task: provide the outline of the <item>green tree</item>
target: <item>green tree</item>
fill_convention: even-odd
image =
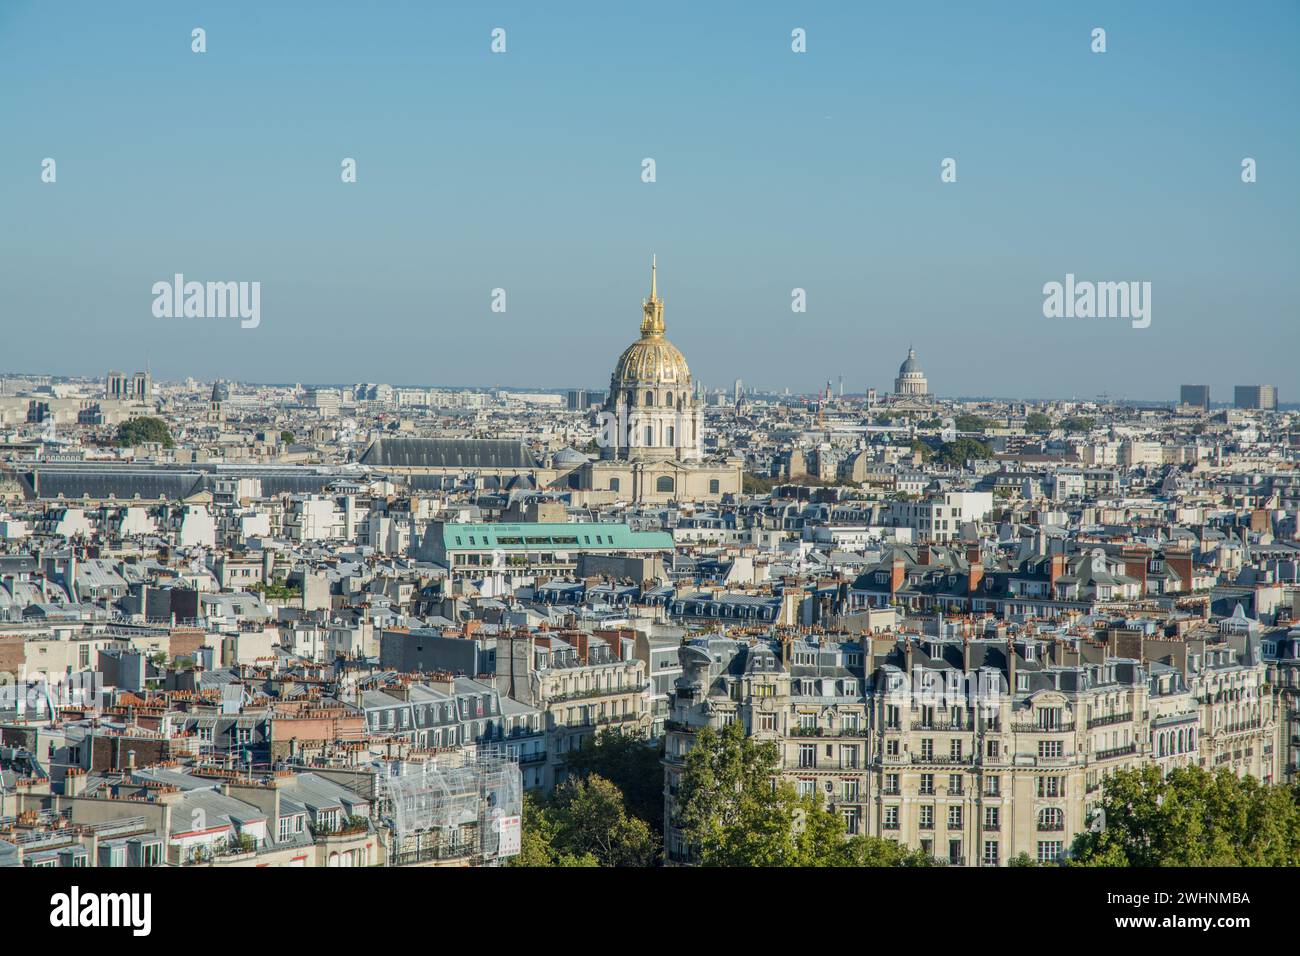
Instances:
[[[1076,837],[1070,855],[1071,865],[1106,866],[1293,866],[1300,862],[1300,813],[1295,789],[1263,783],[1252,777],[1240,778],[1224,769],[1212,773],[1197,766],[1175,768],[1162,778],[1158,768],[1150,766],[1119,771],[1106,780],[1101,805],[1103,825]]]
[[[645,822],[627,813],[623,793],[610,781],[594,774],[586,777],[566,780],[557,790],[548,811],[554,824],[554,845],[577,858],[593,857],[602,866],[646,867],[655,864],[659,854],[660,839]]]
[[[1063,429],[1070,432],[1086,432],[1091,430],[1094,426],[1094,419],[1089,417],[1071,416],[1062,420],[1060,424]]]
[[[992,449],[988,444],[966,437],[960,437],[951,442],[944,443],[937,452],[935,458],[938,462],[953,467],[961,467],[968,459],[986,459],[992,457]]]
[[[115,440],[120,447],[132,447],[147,443],[159,443],[168,448],[174,447],[174,441],[164,420],[154,417],[141,417],[119,424]]]
[[[742,477],[742,492],[746,494],[759,495],[769,493],[777,484],[776,480],[755,475],[746,472]]]
[[[1027,431],[1036,432],[1047,432],[1051,431],[1053,424],[1052,419],[1048,415],[1038,412],[1032,412],[1027,417],[1025,426]]]
[[[531,794],[524,794],[520,853],[511,859],[508,865],[527,867],[592,867],[600,865],[592,854],[577,856],[561,851],[554,846],[555,825],[542,804]]]
[[[865,835],[856,835],[847,840],[841,853],[844,860],[844,865],[868,867],[929,867],[942,865],[938,860],[918,849],[909,849],[895,840]]]
[[[293,443],[295,439],[295,436],[293,432],[288,430],[283,430],[280,434],[280,440],[282,444],[288,445]]]
[[[911,442],[910,450],[914,453],[919,453],[923,463],[928,462],[934,458],[935,452],[933,448],[928,444],[919,440]]]
[[[962,414],[955,417],[954,422],[956,429],[961,432],[981,432],[992,426],[993,423],[988,419],[980,416],[969,414]]]
[[[662,745],[650,745],[644,733],[625,733],[605,728],[595,738],[585,739],[580,749],[568,752],[564,757],[566,769],[571,776],[584,777],[595,775],[612,783],[622,792],[628,813],[647,824],[657,834],[663,834],[663,796]]]

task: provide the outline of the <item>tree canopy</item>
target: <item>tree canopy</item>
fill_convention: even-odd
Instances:
[[[644,734],[605,729],[596,736],[584,741],[580,749],[568,752],[564,757],[566,769],[571,776],[584,777],[595,775],[615,785],[622,792],[628,814],[646,823],[656,835],[661,835],[663,827],[663,794],[662,745],[650,746]]]
[[[1163,779],[1157,767],[1151,765],[1117,772],[1106,780],[1101,805],[1103,824],[1075,838],[1069,861],[1074,866],[1293,866],[1300,862],[1300,812],[1295,788],[1266,784],[1252,777],[1240,778],[1225,769],[1213,773],[1196,766],[1172,769]]]
[[[986,459],[992,457],[992,448],[987,444],[968,437],[960,437],[955,440],[941,445],[934,458],[940,463],[953,467],[961,467],[969,459]]]
[[[1028,415],[1026,419],[1026,430],[1032,432],[1050,432],[1053,426],[1053,422],[1050,416],[1040,412],[1033,412]]]
[[[159,443],[168,448],[174,447],[174,442],[166,424],[162,419],[154,417],[141,417],[119,424],[116,436],[117,444],[122,447],[131,447],[147,443]]]
[[[660,840],[645,822],[627,813],[622,792],[610,781],[593,774],[588,776],[571,778],[559,785],[550,799],[538,800],[527,794],[525,800],[521,853],[511,861],[513,866],[568,866],[643,867],[653,865],[658,859]]]
[[[779,755],[775,742],[759,742],[745,735],[738,721],[718,731],[708,727],[698,730],[694,745],[687,755],[678,793],[678,823],[691,850],[694,863],[705,866],[903,866],[932,865],[934,861],[920,852],[908,850],[894,841],[860,835],[846,839],[843,817],[825,808],[816,796],[799,797],[791,782],[777,778]]]

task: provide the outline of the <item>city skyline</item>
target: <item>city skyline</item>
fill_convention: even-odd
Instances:
[[[1262,6],[1251,19],[1194,6],[1171,32],[1158,14],[1103,5],[1078,14],[1013,4],[1001,18],[968,12],[820,10],[813,15],[760,5],[743,19],[664,3],[652,19],[580,4],[566,23],[524,8],[394,8],[390,16],[353,24],[341,6],[321,6],[307,24],[283,11],[166,4],[129,29],[95,6],[8,5],[0,16],[0,102],[10,119],[0,163],[0,201],[17,227],[0,239],[0,310],[6,317],[5,366],[93,376],[110,367],[149,365],[159,379],[436,382],[448,386],[595,387],[637,317],[646,260],[657,252],[673,333],[703,382],[752,381],[807,394],[843,373],[847,392],[886,388],[911,343],[940,394],[1091,400],[1104,393],[1140,401],[1166,401],[1189,379],[1225,398],[1241,382],[1275,383],[1287,399],[1290,358],[1300,344],[1296,303],[1298,130],[1278,121],[1300,87],[1292,62],[1300,18],[1292,4]],[[1110,319],[1044,319],[1042,287],[1070,274],[1093,281],[1150,281],[1155,305],[1149,329]],[[261,282],[262,322],[155,318],[150,288],[178,272],[203,281]],[[45,31],[67,35],[57,49],[26,41]],[[1258,182],[1241,182],[1242,157],[1258,161]],[[1089,31],[1107,29],[1107,52],[1089,50]],[[207,52],[190,51],[190,29],[206,29]],[[492,28],[507,30],[507,52],[490,52]],[[357,160],[357,183],[339,181],[344,158]],[[807,53],[791,51],[791,29],[807,30]],[[58,161],[57,182],[41,182],[43,159]],[[956,182],[940,182],[943,159],[956,158]],[[101,74],[109,60],[133,64],[107,81]],[[643,159],[656,159],[657,181],[641,182]],[[793,289],[806,291],[807,312],[791,312]],[[505,289],[506,312],[491,312],[493,289]],[[53,325],[65,330],[50,362]]]

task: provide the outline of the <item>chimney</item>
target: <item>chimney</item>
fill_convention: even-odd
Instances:
[[[931,562],[931,552],[928,544],[923,544],[917,547],[917,563],[923,566],[928,566]]]
[[[127,759],[127,766],[126,768],[128,772],[133,772],[136,767],[136,751],[133,749],[128,750]]]
[[[895,555],[892,562],[891,569],[891,576],[890,589],[891,593],[895,593],[900,590],[905,578],[905,566],[901,556]]]
[[[966,547],[966,560],[972,564],[982,562],[982,550],[978,544],[973,544]]]
[[[81,796],[85,791],[86,777],[84,771],[78,768],[69,768],[65,774],[63,784],[63,792],[65,797],[74,797]]]
[[[1053,597],[1055,593],[1054,587],[1057,579],[1065,573],[1067,566],[1067,556],[1063,554],[1053,554],[1050,559],[1049,582],[1052,592]]]
[[[975,593],[984,577],[984,568],[981,561],[975,561],[970,564],[968,575],[968,593]]]

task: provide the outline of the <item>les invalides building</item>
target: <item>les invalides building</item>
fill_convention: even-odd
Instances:
[[[703,411],[696,399],[690,371],[683,354],[665,337],[664,302],[657,294],[656,268],[652,261],[651,295],[644,301],[640,337],[621,354],[612,375],[607,399],[601,415],[600,458],[581,467],[578,485],[589,501],[629,501],[637,503],[666,503],[674,501],[719,501],[723,495],[741,492],[742,462],[739,458],[706,459],[703,453]]]

